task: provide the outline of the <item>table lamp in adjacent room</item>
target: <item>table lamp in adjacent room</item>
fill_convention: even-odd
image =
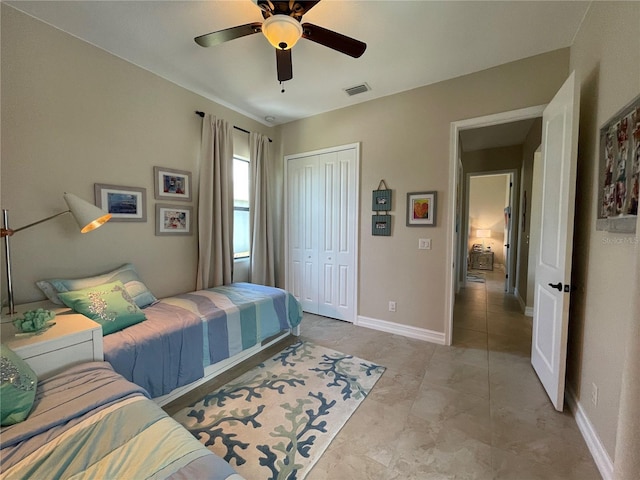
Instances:
[[[5,242],[6,276],[7,286],[9,315],[15,313],[10,250],[10,237],[19,232],[40,224],[67,213],[71,213],[80,227],[81,233],[86,233],[99,227],[108,221],[112,215],[104,211],[98,207],[72,194],[65,192],[63,197],[69,209],[51,216],[16,229],[9,228],[8,214],[8,210],[3,209],[3,223],[1,234]]]
[[[491,233],[492,233],[490,229],[478,229],[476,232],[476,237],[482,239],[482,252],[486,251],[485,244],[485,239],[487,238],[491,238]]]

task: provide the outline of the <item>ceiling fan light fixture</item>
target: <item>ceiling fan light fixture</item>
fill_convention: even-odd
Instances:
[[[264,21],[262,25],[262,32],[268,40],[275,48],[285,50],[291,49],[301,37],[303,32],[300,22],[290,16],[282,14],[277,14],[271,16]]]

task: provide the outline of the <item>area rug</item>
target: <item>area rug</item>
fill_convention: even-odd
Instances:
[[[483,275],[471,273],[467,273],[467,277],[466,278],[467,282],[481,283],[485,283],[485,279]]]
[[[311,469],[349,418],[369,393],[386,368],[370,362],[307,342],[300,341],[286,348],[275,356],[220,388],[208,394],[195,404],[176,413],[174,417],[208,448],[231,464],[241,475],[250,480],[302,480]]]

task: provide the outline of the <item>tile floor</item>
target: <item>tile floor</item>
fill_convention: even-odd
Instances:
[[[442,346],[354,326],[348,323],[306,314],[302,324],[302,338],[386,366],[387,370],[368,397],[350,419],[306,478],[312,480],[419,480],[443,479],[586,480],[601,478],[570,412],[556,413],[529,363],[531,319],[522,315],[516,298],[503,294],[503,272],[482,272],[486,277],[486,283],[468,283],[456,298],[454,317],[454,339],[452,347]],[[197,400],[217,385],[206,385],[165,407],[169,414]],[[248,363],[229,372],[216,383],[220,385],[252,366]],[[276,352],[264,352],[265,359]]]
[[[568,411],[556,413],[530,365],[531,319],[522,315],[516,297],[504,295],[503,272],[486,272],[486,283],[471,283],[457,295],[454,316],[454,344],[449,348],[358,327],[346,323],[310,315],[303,320],[302,338],[385,365],[387,370],[370,395],[351,418],[305,480],[370,479],[388,480],[467,479],[503,479],[526,480],[574,479],[585,480],[601,478],[572,416]]]

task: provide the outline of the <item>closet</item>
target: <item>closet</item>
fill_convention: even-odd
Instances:
[[[316,151],[285,156],[286,179],[286,214],[287,288],[301,303],[304,311],[324,316],[353,322],[356,314],[357,296],[357,250],[359,163],[359,143]]]

